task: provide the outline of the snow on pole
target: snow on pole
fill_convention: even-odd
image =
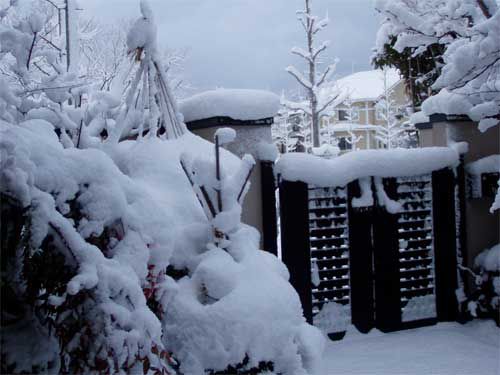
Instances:
[[[217,185],[215,189],[217,196],[217,201],[218,211],[222,213],[222,204],[221,189],[220,162],[219,137],[216,131],[215,138],[215,143],[216,175]]]
[[[69,72],[78,73],[79,61],[79,44],[78,21],[77,4],[76,0],[65,0],[66,29],[66,43],[67,65],[67,71]]]

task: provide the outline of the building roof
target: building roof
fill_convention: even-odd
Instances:
[[[341,89],[344,95],[350,94],[351,101],[366,101],[375,100],[383,94],[384,90],[384,75],[382,70],[371,70],[358,72],[337,80],[334,86],[323,88],[321,95],[328,95],[333,90]],[[398,69],[388,69],[387,80],[388,88],[392,87],[401,80]]]

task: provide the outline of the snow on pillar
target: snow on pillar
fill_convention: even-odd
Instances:
[[[261,162],[262,161],[261,143],[272,143],[271,128],[274,116],[279,112],[280,100],[278,96],[270,92],[258,90],[230,89],[216,89],[199,94],[180,102],[180,111],[189,130],[201,137],[212,142],[217,129],[224,127],[233,128],[237,133],[236,140],[225,147],[230,151],[240,157],[247,153],[252,155],[257,162],[250,180],[251,186],[243,205],[242,221],[256,228],[261,234],[261,244],[262,242],[264,229]],[[266,156],[270,154],[266,152]]]

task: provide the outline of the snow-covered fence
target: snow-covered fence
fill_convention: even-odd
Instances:
[[[331,338],[341,338],[351,322],[363,333],[375,327],[385,332],[456,319],[457,260],[459,245],[456,217],[460,207],[458,196],[460,157],[455,149],[442,147],[425,149],[360,151],[347,154],[331,160],[327,160],[304,154],[287,154],[277,162],[276,173],[279,177],[282,259],[289,269],[291,282],[299,293],[306,318],[329,334]]]

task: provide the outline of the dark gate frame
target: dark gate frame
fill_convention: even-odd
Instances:
[[[435,297],[437,318],[433,318],[406,322],[402,322],[400,286],[399,253],[397,215],[390,214],[380,205],[364,208],[356,208],[352,206],[352,198],[361,196],[358,179],[347,185],[349,221],[349,247],[351,320],[358,330],[365,333],[374,327],[386,332],[432,324],[438,321],[453,321],[457,319],[458,308],[455,292],[458,286],[457,273],[457,241],[456,210],[461,210],[463,205],[456,200],[455,189],[464,181],[456,177],[452,169],[446,168],[432,173],[432,199]],[[290,271],[290,281],[297,291],[301,301],[305,318],[309,323],[313,324],[312,299],[311,261],[309,231],[308,186],[306,182],[279,180],[279,187],[282,259]],[[395,178],[386,178],[382,180],[388,197],[394,196],[396,187]],[[372,193],[376,189],[372,184]]]

